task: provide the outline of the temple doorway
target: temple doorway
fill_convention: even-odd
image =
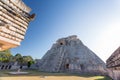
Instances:
[[[65,67],[67,69],[69,69],[69,64],[66,64]]]
[[[2,65],[1,69],[5,68],[4,67],[4,65]]]
[[[8,69],[11,69],[11,65],[10,65]]]

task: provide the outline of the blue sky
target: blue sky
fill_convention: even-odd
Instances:
[[[30,55],[34,57],[35,58],[40,58],[49,50],[53,43],[55,43],[57,39],[64,37],[66,37],[72,35],[77,35],[83,43],[87,46],[94,52],[103,60],[105,61],[112,53],[113,51],[119,47],[120,43],[120,36],[119,38],[120,30],[120,1],[118,0],[33,0],[23,0],[25,3],[26,4],[32,9],[31,14],[35,12],[36,16],[35,20],[30,23],[26,34],[24,39],[19,47],[12,49],[11,50],[13,54],[20,53],[23,55]]]

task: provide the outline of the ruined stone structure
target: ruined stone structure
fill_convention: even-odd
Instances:
[[[116,50],[115,51],[108,59],[107,58],[106,65],[108,69],[108,75],[114,79],[115,80],[120,80],[120,47]]]
[[[72,35],[74,36],[71,36],[64,38],[59,39],[55,44],[53,44],[52,48],[49,50],[48,51],[43,57],[40,62],[39,66],[39,70],[41,71],[52,72],[64,72],[81,73],[88,73],[97,74],[101,74],[105,73],[105,68],[106,70],[105,64],[98,56],[87,47],[78,39],[76,35]]]
[[[30,69],[34,69],[38,70],[39,68],[40,63],[41,59],[35,59],[34,65],[33,63],[30,67]]]
[[[3,50],[15,47],[20,45],[20,43],[24,38],[25,32],[26,34],[27,27],[29,23],[34,17],[36,15],[32,14],[34,15],[30,15],[29,12],[32,10],[24,4],[22,0],[0,0],[0,50]]]
[[[4,70],[11,69],[13,64],[14,63],[1,63],[0,61],[0,70]]]
[[[16,70],[20,68],[20,65],[17,64],[17,62],[10,62],[6,63],[0,62],[0,70]]]
[[[24,69],[28,69],[28,68],[27,64],[20,64],[17,62],[8,62],[6,63],[0,62],[0,70],[13,70]]]

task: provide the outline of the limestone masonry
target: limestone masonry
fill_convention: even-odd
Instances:
[[[115,80],[120,80],[120,46],[119,48],[115,50],[111,56],[107,59],[106,64],[106,65],[108,69],[108,75]]]
[[[0,50],[3,50],[15,47],[20,45],[20,43],[24,38],[24,36],[28,27],[29,22],[33,19],[35,15],[33,15],[35,14],[31,15],[28,13],[32,10],[30,8],[25,5],[22,1],[23,0],[0,0]]]
[[[55,44],[53,44],[52,48],[49,50],[48,51],[43,57],[40,62],[39,66],[39,70],[41,71],[50,72],[64,72],[81,73],[85,73],[100,74],[104,74],[106,70],[105,63],[93,52],[87,47],[78,39],[76,35],[72,35],[74,36],[65,37],[67,38],[62,38],[58,40],[57,41]]]

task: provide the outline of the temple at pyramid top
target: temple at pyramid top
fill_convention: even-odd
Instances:
[[[24,38],[26,31],[28,27],[29,22],[34,19],[35,15],[36,14],[29,15],[31,14],[29,14],[31,10],[27,5],[26,6],[22,0],[0,0],[0,50],[4,50],[15,47],[20,45],[20,43]]]

